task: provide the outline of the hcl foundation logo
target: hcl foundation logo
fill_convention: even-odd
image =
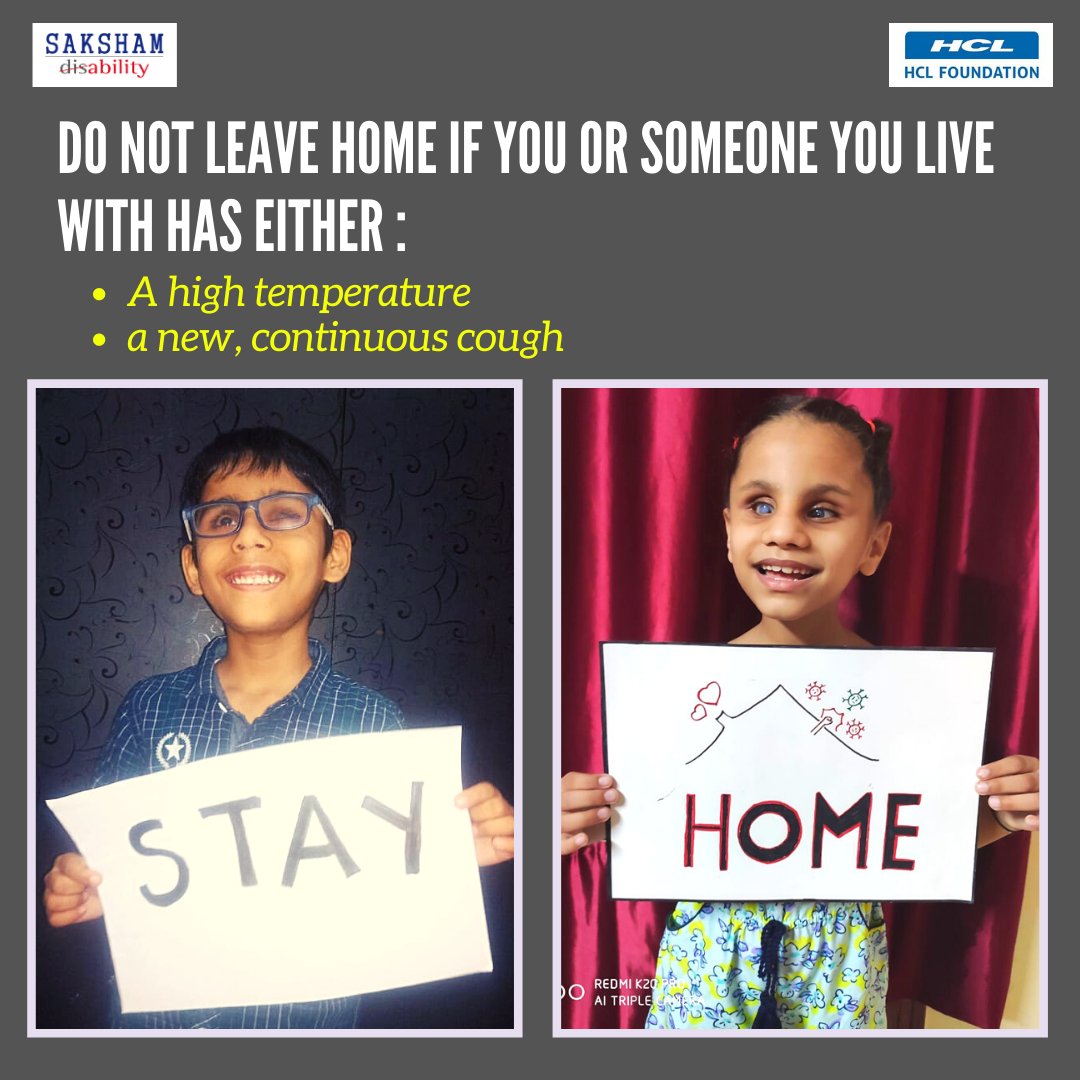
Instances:
[[[934,87],[1035,86],[1053,86],[1053,23],[1027,24],[894,24],[889,25],[889,85]]]
[[[32,38],[32,85],[36,87],[177,87],[177,23],[34,23]]]

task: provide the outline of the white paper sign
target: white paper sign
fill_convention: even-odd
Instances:
[[[452,804],[460,789],[460,727],[364,734],[312,740],[225,755],[48,802],[87,860],[104,877],[100,891],[123,1011],[145,1011],[304,1001],[368,992],[491,970],[492,964],[469,815]]]
[[[626,799],[611,821],[612,897],[688,900],[828,900],[971,899],[978,809],[975,771],[981,762],[993,652],[977,650],[911,650],[604,643],[602,653],[607,767]]]

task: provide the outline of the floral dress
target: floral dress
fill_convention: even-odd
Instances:
[[[774,972],[776,1013],[781,1028],[885,1028],[888,957],[883,912],[879,903],[805,902],[680,903],[669,917],[659,950],[652,1002],[646,1025],[650,1029],[699,1028],[750,1028],[757,1018],[767,981],[762,962],[762,931],[773,920],[783,924]]]

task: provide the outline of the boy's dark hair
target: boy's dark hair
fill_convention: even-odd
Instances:
[[[207,481],[220,474],[239,470],[268,471],[285,467],[315,493],[319,495],[334,521],[335,528],[343,528],[345,501],[340,478],[326,457],[301,439],[281,429],[269,427],[241,428],[220,434],[198,453],[187,468],[180,491],[180,506],[185,508],[200,504]],[[332,540],[332,529],[327,525],[327,552]]]
[[[853,407],[826,397],[798,395],[779,395],[768,400],[741,429],[733,444],[733,453],[729,478],[736,471],[744,442],[753,431],[764,424],[788,415],[799,415],[821,423],[834,424],[855,437],[863,451],[863,467],[872,482],[875,514],[879,519],[884,515],[892,496],[892,484],[888,460],[888,454],[892,433],[892,426],[878,417],[869,422]]]

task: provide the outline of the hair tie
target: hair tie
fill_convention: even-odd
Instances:
[[[866,421],[871,430],[872,434],[876,435],[876,425],[874,421],[868,418]]]
[[[734,436],[732,443],[732,450],[734,451],[738,449],[740,438],[739,436]]]

